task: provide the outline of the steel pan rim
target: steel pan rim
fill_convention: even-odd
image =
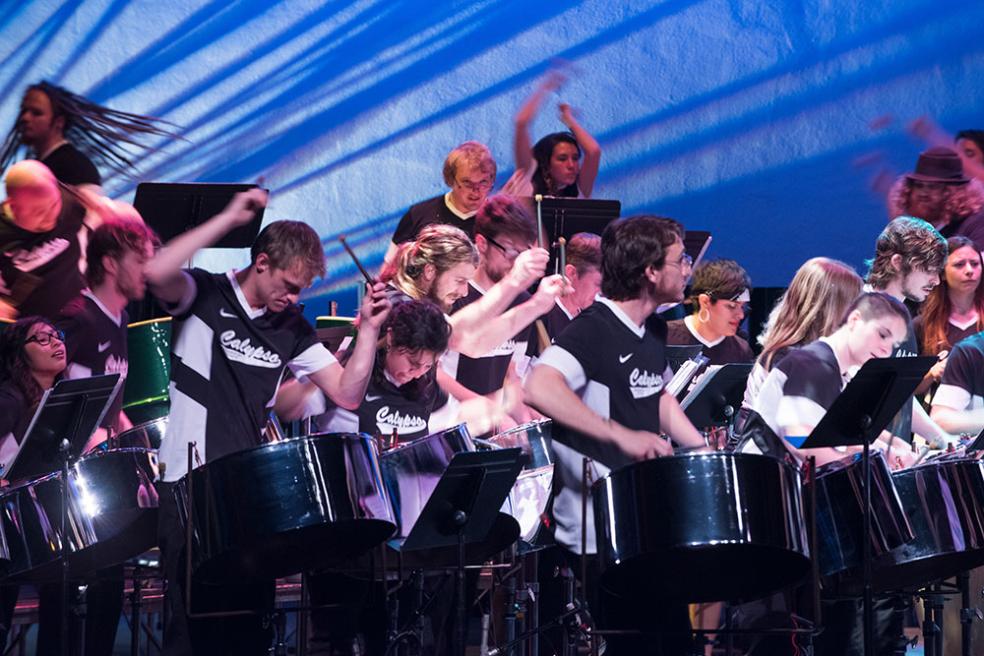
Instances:
[[[629,463],[611,471],[599,479],[592,485],[592,489],[599,489],[609,481],[629,469],[636,468],[665,467],[670,464],[656,464],[658,463],[679,462],[685,460],[697,461],[704,460],[717,460],[740,461],[767,463],[774,463],[781,468],[785,469],[792,475],[799,475],[799,469],[789,463],[774,457],[762,454],[716,451],[702,453],[677,454]]]
[[[507,435],[512,435],[528,431],[529,429],[534,427],[538,429],[543,426],[552,425],[552,419],[544,419],[542,420],[536,420],[524,423],[502,432],[497,433],[491,437],[493,438]]]
[[[387,457],[413,448],[418,445],[432,440],[437,436],[442,436],[453,433],[463,433],[469,441],[472,439],[465,423],[462,423],[450,428],[423,436],[407,442],[404,442],[387,449],[381,453],[381,457]]]
[[[274,452],[287,449],[304,442],[309,442],[313,443],[324,438],[341,438],[350,439],[369,444],[375,449],[375,440],[369,435],[365,433],[326,433],[317,434],[287,438],[276,442],[258,445],[223,455],[195,468],[194,473],[220,463],[223,464],[264,452]],[[187,478],[187,473],[179,481]],[[139,447],[129,447],[139,449]]]

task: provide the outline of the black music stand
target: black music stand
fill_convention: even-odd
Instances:
[[[428,550],[457,545],[458,555],[455,577],[456,589],[456,621],[453,654],[461,656],[465,655],[466,616],[465,593],[465,544],[485,541],[490,532],[497,516],[522,468],[522,450],[517,448],[475,452],[464,452],[455,454],[431,495],[407,537],[399,547],[401,551]]]
[[[873,358],[864,364],[799,448],[814,448],[862,445],[862,464],[864,475],[864,492],[865,502],[862,538],[863,552],[862,580],[863,584],[863,635],[865,656],[872,655],[872,632],[873,628],[871,570],[871,484],[870,445],[898,412],[938,359],[934,357]]]
[[[155,230],[163,242],[168,242],[173,238],[203,223],[223,210],[236,193],[259,187],[253,184],[201,183],[167,183],[145,182],[138,185],[133,205],[143,218],[146,224]],[[218,240],[211,248],[249,248],[260,231],[265,208],[258,208],[250,222],[231,231]],[[155,299],[148,293],[142,301],[131,302],[127,309],[131,321],[139,321],[165,316]]]
[[[561,236],[569,241],[572,236],[580,232],[587,232],[601,235],[607,225],[620,216],[621,204],[616,200],[583,199],[566,197],[534,196],[534,211],[538,211],[542,220],[545,236],[548,243],[555,243]]]
[[[98,427],[121,386],[121,376],[115,373],[106,375],[70,380],[59,380],[51,390],[45,391],[38,408],[13,459],[7,465],[3,476],[11,481],[24,479],[47,473],[60,468],[64,462],[80,455],[86,441]]]
[[[984,450],[984,430],[982,430],[970,444],[965,449],[966,453],[970,453],[978,451]]]
[[[681,407],[692,424],[697,427],[727,426],[732,422],[736,408],[740,407],[744,394],[748,377],[753,367],[752,363],[732,363],[708,370],[693,389],[688,393],[681,403]]]
[[[138,185],[133,205],[143,218],[146,224],[155,230],[164,243],[203,223],[223,210],[237,193],[259,187],[255,184],[195,183],[165,183],[145,182]],[[231,231],[216,242],[210,248],[249,248],[259,232],[265,209],[261,207],[256,210],[250,222]]]

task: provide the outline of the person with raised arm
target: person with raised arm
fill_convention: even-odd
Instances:
[[[252,245],[250,264],[244,269],[220,273],[180,268],[199,250],[252,219],[255,210],[266,203],[266,192],[256,189],[237,194],[224,210],[203,224],[175,238],[145,266],[148,287],[174,317],[170,395],[171,407],[168,430],[160,449],[161,476],[158,536],[167,584],[166,602],[172,615],[164,637],[164,654],[207,653],[266,654],[272,635],[262,621],[263,612],[272,607],[274,580],[257,580],[234,585],[208,586],[193,582],[196,612],[248,610],[255,614],[225,619],[189,620],[184,603],[183,555],[184,537],[172,488],[187,472],[189,443],[194,442],[202,463],[260,444],[267,414],[287,366],[295,376],[306,376],[341,408],[355,409],[361,404],[373,367],[379,330],[391,307],[382,282],[369,287],[362,304],[360,330],[344,369],[323,346],[297,304],[299,293],[325,272],[323,248],[317,233],[301,221],[277,221],[265,226]]]

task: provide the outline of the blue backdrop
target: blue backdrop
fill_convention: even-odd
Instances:
[[[325,298],[341,299],[343,310],[352,310],[357,273],[333,239],[344,232],[369,264],[378,265],[399,215],[413,202],[444,191],[440,170],[446,151],[466,138],[487,142],[500,164],[500,183],[511,170],[512,115],[556,57],[573,62],[574,76],[534,122],[533,137],[561,128],[554,105],[561,100],[571,103],[605,150],[595,197],[621,199],[626,214],[645,210],[666,214],[715,234],[711,255],[739,259],[757,285],[784,286],[802,261],[817,254],[841,258],[860,268],[886,218],[883,200],[871,190],[871,180],[883,167],[893,175],[910,168],[923,145],[905,132],[908,121],[929,114],[950,130],[980,126],[984,95],[984,3],[905,0],[767,2],[756,0],[668,0],[661,2],[487,0],[483,2],[292,0],[288,2],[112,0],[75,1],[0,1],[0,127],[13,123],[24,86],[43,77],[118,109],[157,115],[181,126],[183,138],[140,160],[139,181],[253,181],[262,175],[273,193],[267,219],[305,219],[323,235],[330,273],[306,298],[311,316],[325,311]],[[242,252],[209,252],[195,263],[217,270],[245,262]],[[113,196],[130,200],[137,181],[110,177],[104,185]]]

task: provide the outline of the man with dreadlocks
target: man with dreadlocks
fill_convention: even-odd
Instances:
[[[0,169],[6,168],[15,158],[22,146],[26,147],[31,157],[39,160],[46,165],[60,182],[74,186],[85,185],[100,186],[101,178],[96,163],[129,177],[134,166],[131,153],[126,149],[125,144],[147,149],[140,137],[153,136],[175,136],[159,126],[158,119],[107,108],[49,82],[43,81],[28,87],[23,97],[18,118],[8,134],[0,151]]]

